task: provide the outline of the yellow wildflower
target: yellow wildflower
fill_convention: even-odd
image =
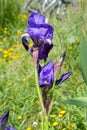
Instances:
[[[9,84],[9,87],[13,87],[11,86],[13,85],[11,81]]]
[[[18,54],[14,56],[17,58],[21,58],[20,57]]]
[[[51,117],[54,118],[56,117],[56,114],[52,114]]]
[[[9,52],[8,56],[9,54],[9,57],[12,53],[13,52]]]
[[[8,50],[4,50],[3,52],[4,54],[8,54]]]
[[[17,35],[19,35],[23,33],[21,31],[17,31]]]
[[[20,44],[20,47],[23,46],[21,42]]]
[[[25,130],[31,130],[31,127],[27,127],[27,129]]]
[[[19,13],[17,17],[19,20],[21,16]]]
[[[10,58],[15,59],[21,57],[18,55],[12,55],[14,56],[10,56]]]
[[[61,118],[64,116],[61,114],[59,114],[58,117]]]
[[[17,118],[19,121],[22,120],[22,116],[20,114]]]
[[[33,44],[31,42],[29,45],[30,49],[31,48]]]
[[[0,48],[0,52],[4,51],[2,50],[4,49]]]
[[[6,54],[5,53],[3,57],[5,58],[9,55]]]
[[[25,15],[24,13],[23,18],[26,19],[27,17],[26,13]]]
[[[7,32],[5,29],[4,31],[5,35]]]
[[[2,39],[4,40],[5,42],[7,38],[6,37]]]
[[[4,28],[4,32],[6,35],[7,31],[7,27]]]
[[[52,126],[53,125],[55,128],[58,124],[58,123],[57,121],[53,122]]]
[[[22,80],[24,83],[27,79],[28,78],[23,78]]]
[[[2,42],[0,42],[0,45],[4,43]]]
[[[68,48],[68,50],[72,50],[73,46],[72,48],[72,45],[69,45]]]
[[[61,110],[58,112],[62,115],[64,115],[66,112],[66,110]]]
[[[8,28],[6,27],[4,29],[6,32]]]
[[[67,128],[70,130],[72,130],[73,126],[73,124],[69,124]]]
[[[12,52],[12,51],[15,49],[11,48],[8,50]]]

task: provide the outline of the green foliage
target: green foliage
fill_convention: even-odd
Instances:
[[[20,14],[20,9],[21,11],[20,5],[21,7],[21,1],[19,0],[11,0],[13,1],[9,0],[0,0],[0,24],[1,28],[6,26],[10,24],[14,24],[13,25],[17,22],[17,15]]]
[[[41,120],[41,116],[39,113],[41,109],[40,110],[39,102],[36,89],[34,75],[34,66],[32,61],[32,57],[29,55],[29,51],[25,51],[25,50],[21,44],[21,37],[24,31],[27,27],[27,19],[24,14],[19,14],[20,10],[22,9],[20,5],[18,7],[17,4],[22,0],[16,1],[18,0],[1,0],[0,3],[0,20],[2,20],[2,24],[0,24],[2,31],[0,37],[0,116],[8,109],[10,109],[10,113],[8,125],[12,125],[18,130],[27,130],[28,126],[32,130],[40,130]],[[52,60],[56,63],[62,53],[66,48],[67,51],[66,56],[60,75],[57,77],[60,78],[62,74],[68,72],[68,71],[72,71],[72,75],[69,79],[59,86],[55,86],[54,99],[54,103],[53,108],[51,114],[56,114],[56,118],[49,117],[50,124],[49,126],[49,130],[70,130],[66,127],[72,125],[73,123],[73,130],[86,130],[85,119],[85,109],[81,107],[76,107],[74,104],[78,104],[76,98],[74,97],[82,97],[82,98],[87,96],[87,90],[85,86],[79,66],[79,51],[82,33],[83,33],[81,30],[87,31],[87,1],[85,0],[77,0],[81,2],[79,2],[80,10],[79,12],[75,12],[70,8],[67,9],[69,10],[67,14],[63,20],[64,21],[57,21],[54,15],[52,18],[49,22],[53,25],[54,29],[54,37],[53,42],[54,46],[52,51],[50,53],[47,62],[51,60]],[[71,98],[72,100],[75,99],[73,102],[75,102],[73,105],[70,105],[60,104],[59,99],[60,101],[67,98]],[[58,110],[62,109],[66,110],[66,114],[61,117],[57,116],[60,114]],[[79,99],[79,104],[85,105],[86,100],[86,98],[84,102],[83,99]],[[53,127],[53,122],[54,122],[56,121],[58,122],[58,126]],[[32,124],[35,121],[39,124],[35,127],[33,127]],[[22,116],[22,120],[18,120],[17,116]],[[8,5],[9,9],[6,4],[2,4],[6,2],[11,4]],[[86,36],[85,39],[83,38],[86,43]],[[85,49],[87,48],[84,43]],[[5,30],[5,27],[7,27],[7,30]],[[6,8],[8,10],[5,12]],[[1,9],[2,11],[2,16],[1,13]],[[18,13],[19,17],[17,18]],[[85,61],[83,57],[84,63]],[[28,13],[27,16],[29,15]]]
[[[75,105],[81,107],[86,107],[87,109],[87,97],[78,97],[76,98],[65,100],[62,102],[65,104]]]
[[[81,46],[80,53],[80,66],[84,80],[87,85],[87,40],[85,36],[83,34],[82,36]]]

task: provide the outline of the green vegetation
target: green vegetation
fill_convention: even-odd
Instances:
[[[32,58],[29,53],[29,51],[25,51],[24,47],[22,45],[21,41],[21,37],[27,27],[27,19],[30,14],[24,14],[22,10],[23,4],[21,1],[13,0],[14,1],[1,0],[0,7],[1,22],[0,25],[1,30],[0,39],[0,118],[6,110],[10,108],[10,114],[8,124],[12,125],[18,130],[40,130],[41,118],[40,112],[41,112],[35,84],[34,69]],[[49,118],[49,130],[86,130],[86,123],[85,108],[77,107],[75,106],[65,105],[59,102],[64,99],[72,98],[77,97],[87,97],[87,87],[83,79],[79,64],[80,44],[82,39],[83,33],[86,39],[87,33],[87,0],[78,0],[79,6],[79,11],[77,12],[73,10],[73,9],[69,7],[65,18],[61,21],[56,20],[54,13],[48,22],[54,27],[54,39],[53,41],[54,47],[50,53],[49,52],[49,57],[47,61],[53,60],[55,62],[58,60],[64,49],[68,51],[67,52],[65,60],[61,70],[61,74],[68,71],[72,71],[73,73],[71,77],[65,82],[59,86],[55,86],[55,90],[54,99],[55,99],[52,111]],[[37,122],[37,126],[34,127],[33,122]]]

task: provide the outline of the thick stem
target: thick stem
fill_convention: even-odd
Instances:
[[[47,126],[49,125],[48,122],[48,116],[45,116],[45,130],[48,130],[49,127]]]

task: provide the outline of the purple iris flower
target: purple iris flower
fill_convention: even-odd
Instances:
[[[6,126],[8,120],[9,114],[9,109],[0,119],[0,130],[16,130],[14,127],[10,126]]]
[[[54,80],[54,64],[51,60],[48,64],[41,68],[42,67],[38,67],[41,69],[37,71],[40,73],[38,74],[39,78],[39,86],[42,87],[49,86],[47,87],[52,87]],[[73,73],[69,72],[63,75],[62,76],[60,79],[56,80],[56,82],[54,83],[59,84],[65,81],[65,80]]]
[[[22,36],[22,42],[26,50],[27,50],[29,49],[28,44],[27,38],[31,38],[34,44],[33,47],[35,48],[36,46],[39,50],[39,58],[42,59],[46,60],[47,57],[49,52],[52,47],[53,46],[51,42],[52,42],[53,36],[53,31],[54,31],[52,26],[48,24],[45,23],[45,19],[44,16],[40,15],[42,14],[36,13],[32,13],[30,17],[28,19],[28,27],[26,31],[25,32],[27,33]],[[31,49],[30,52],[31,56],[33,52],[32,51]],[[46,51],[42,51],[44,50],[44,47]]]
[[[34,44],[39,44],[36,42],[39,42],[39,40],[44,39],[42,40],[47,39],[53,39],[53,29],[51,25],[45,23],[45,19],[44,16],[40,15],[42,14],[36,13],[32,13],[30,17],[28,19],[28,29],[26,30],[27,34],[28,32],[31,38],[34,42]]]

